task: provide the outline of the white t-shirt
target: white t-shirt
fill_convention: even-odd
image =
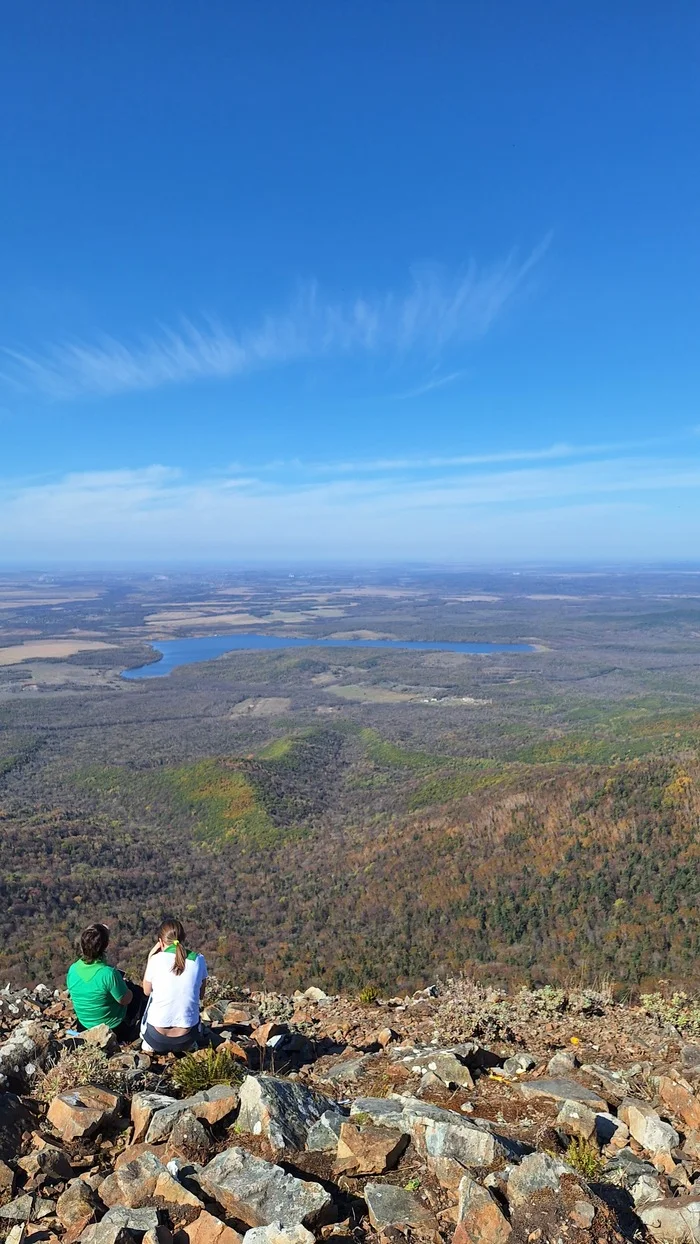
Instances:
[[[205,958],[200,954],[189,954],[182,975],[174,974],[175,953],[166,950],[152,956],[147,963],[144,979],[152,985],[146,1022],[157,1028],[192,1028],[200,1022],[200,989],[208,974]]]

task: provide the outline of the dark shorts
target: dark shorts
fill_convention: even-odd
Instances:
[[[164,1035],[147,1022],[141,1036],[146,1043],[155,1053],[185,1052],[195,1045],[199,1031],[199,1025],[194,1026],[181,1036],[174,1037]]]

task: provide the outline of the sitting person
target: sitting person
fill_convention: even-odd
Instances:
[[[166,917],[160,928],[158,941],[149,954],[143,981],[143,990],[148,1000],[146,1013],[141,1031],[143,1051],[151,1053],[184,1052],[196,1045],[200,1019],[200,1004],[206,988],[207,966],[203,956],[187,949],[185,942],[185,932],[180,920]]]
[[[126,980],[123,973],[106,962],[105,955],[109,942],[109,930],[104,924],[94,923],[82,931],[79,941],[80,958],[69,967],[66,983],[77,1018],[77,1031],[83,1031],[104,1023],[112,1029],[120,1041],[132,1041],[138,1036],[140,1022],[145,1006],[145,998],[141,988]]]

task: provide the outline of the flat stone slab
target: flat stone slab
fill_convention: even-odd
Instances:
[[[148,1144],[157,1144],[168,1139],[179,1116],[188,1111],[198,1119],[213,1124],[217,1123],[235,1110],[239,1102],[239,1092],[237,1087],[228,1084],[215,1086],[184,1099],[175,1101],[154,1112],[150,1120],[145,1138]]]
[[[278,1166],[255,1156],[240,1148],[233,1147],[216,1155],[199,1173],[199,1182],[202,1188],[230,1214],[250,1227],[265,1226],[275,1222],[287,1227],[300,1223],[308,1227],[324,1221],[332,1204],[331,1196],[320,1184],[301,1180],[285,1172]]]
[[[517,1086],[521,1094],[528,1100],[540,1097],[546,1097],[556,1101],[576,1101],[589,1106],[591,1110],[608,1112],[608,1103],[592,1090],[573,1080],[560,1078],[550,1079],[543,1079],[520,1081]]]
[[[367,1203],[370,1221],[376,1231],[388,1227],[425,1227],[437,1229],[437,1222],[433,1213],[422,1204],[414,1194],[397,1185],[366,1183],[364,1190],[364,1197]]]
[[[151,1230],[155,1229],[159,1224],[159,1214],[157,1209],[148,1207],[128,1208],[119,1206],[111,1209],[104,1215],[100,1224],[125,1228],[134,1234],[140,1236]]]

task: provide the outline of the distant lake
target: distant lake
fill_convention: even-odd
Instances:
[[[391,640],[311,638],[248,634],[236,634],[187,638],[152,643],[152,647],[161,654],[162,660],[123,671],[124,679],[135,680],[168,676],[176,667],[208,661],[232,651],[269,650],[298,648],[365,649],[455,652],[477,654],[522,653],[535,651],[533,645],[456,642],[432,642]]]

